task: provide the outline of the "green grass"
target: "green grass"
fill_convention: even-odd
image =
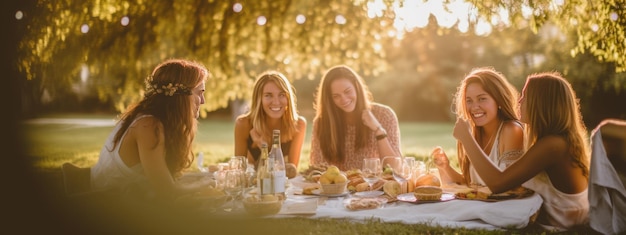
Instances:
[[[70,162],[83,167],[95,165],[102,145],[113,128],[112,126],[99,127],[76,124],[38,124],[24,123],[21,127],[24,135],[25,151],[27,156],[31,158],[34,168],[38,169],[47,170],[58,168],[65,162]],[[442,146],[450,156],[454,156],[454,139],[451,135],[452,123],[400,123],[402,152],[406,156],[413,156],[419,159],[427,159],[430,152],[435,146]],[[204,152],[206,164],[213,164],[226,161],[232,156],[234,149],[234,123],[229,120],[200,120],[194,145],[194,152]],[[307,132],[301,155],[300,169],[304,169],[309,166],[310,140],[312,125],[308,125]],[[107,119],[112,121],[115,116],[99,115],[87,115],[83,116],[71,114],[66,116],[56,115],[45,117],[52,118]]]

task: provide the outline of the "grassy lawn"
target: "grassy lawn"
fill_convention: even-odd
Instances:
[[[39,124],[26,123],[21,126],[24,135],[24,139],[26,155],[32,158],[34,169],[51,170],[59,168],[63,162],[70,162],[83,167],[95,165],[102,145],[114,126],[99,126],[83,125],[79,123],[71,124],[61,124],[57,123]],[[403,154],[407,156],[413,156],[419,159],[426,159],[433,148],[438,145],[442,146],[454,161],[456,160],[454,148],[455,141],[451,135],[452,123],[400,123],[402,148]],[[232,154],[234,150],[234,123],[229,120],[201,120],[194,144],[194,152],[204,152],[207,165],[226,161]],[[300,164],[301,170],[309,166],[310,140],[312,125],[308,125],[305,141],[302,152]],[[48,118],[95,119],[113,120],[114,116],[94,115],[68,115],[64,116],[56,115]]]

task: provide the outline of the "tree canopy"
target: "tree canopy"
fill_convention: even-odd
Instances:
[[[476,7],[481,15],[485,16],[489,21],[494,22],[501,27],[515,26],[520,27],[528,25],[536,34],[543,25],[550,23],[557,25],[565,32],[576,31],[577,43],[571,50],[571,56],[588,52],[595,56],[598,61],[615,62],[617,72],[626,72],[626,0],[605,0],[601,1],[589,0],[530,0],[520,1],[498,0],[469,0]]]
[[[412,28],[398,28],[398,19],[418,16],[419,12],[400,15],[398,8],[415,1],[403,0],[355,0],[347,1],[315,0],[305,1],[167,0],[163,1],[127,0],[57,1],[35,0],[35,6],[27,10],[21,26],[26,33],[20,43],[17,65],[25,80],[22,85],[24,106],[38,110],[46,100],[79,100],[85,97],[96,97],[97,103],[120,110],[142,96],[143,80],[155,65],[165,59],[179,57],[196,60],[206,65],[213,75],[207,85],[206,102],[202,115],[228,106],[230,101],[249,99],[255,76],[264,70],[271,69],[285,73],[290,80],[316,79],[328,68],[337,64],[347,64],[366,77],[379,77],[394,79],[381,74],[390,70],[389,49],[391,45],[411,46],[398,35],[411,35]],[[626,70],[624,27],[626,23],[625,0],[615,0],[599,2],[591,0],[567,1],[539,0],[535,1],[471,0],[467,22],[472,29],[485,22],[489,22],[495,30],[492,35],[511,27],[522,32],[531,29],[538,34],[545,25],[552,24],[559,26],[563,36],[573,32],[576,43],[569,49],[569,58],[590,52],[598,61],[614,64],[613,71],[622,72]],[[421,57],[418,64],[405,63],[406,71],[422,73],[416,77],[438,77],[432,71],[446,72],[453,65],[431,51],[428,58]],[[434,84],[438,87],[453,87],[456,81],[445,82],[432,79],[417,84]],[[434,48],[440,43],[436,41],[423,41],[413,49]],[[610,80],[610,87],[623,87],[624,76]],[[441,5],[451,11],[458,1],[442,0]],[[440,26],[436,33],[440,35],[456,30],[449,26]],[[488,51],[493,54],[516,54],[503,47],[504,52]],[[392,87],[383,80],[373,84]],[[423,64],[434,59],[439,60],[428,67]],[[445,90],[431,91],[442,96]],[[465,71],[470,68],[460,67],[454,71]],[[510,41],[501,43],[516,43],[512,37],[508,37]],[[429,34],[430,40],[442,40]],[[449,73],[443,77],[453,77],[458,74]],[[478,47],[473,53],[482,53]],[[88,95],[75,95],[86,91]],[[391,59],[396,64],[403,61]],[[525,55],[536,52],[520,52]]]

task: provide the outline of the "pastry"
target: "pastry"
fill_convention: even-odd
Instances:
[[[432,186],[419,186],[414,189],[414,193],[415,197],[418,201],[433,201],[440,200],[442,194],[442,190],[440,187]]]

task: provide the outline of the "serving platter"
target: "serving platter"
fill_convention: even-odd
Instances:
[[[397,196],[397,200],[407,202],[418,204],[425,203],[430,203],[443,202],[452,200],[456,198],[454,194],[447,193],[443,193],[441,196],[440,200],[419,200],[415,197],[414,193],[405,193]]]

